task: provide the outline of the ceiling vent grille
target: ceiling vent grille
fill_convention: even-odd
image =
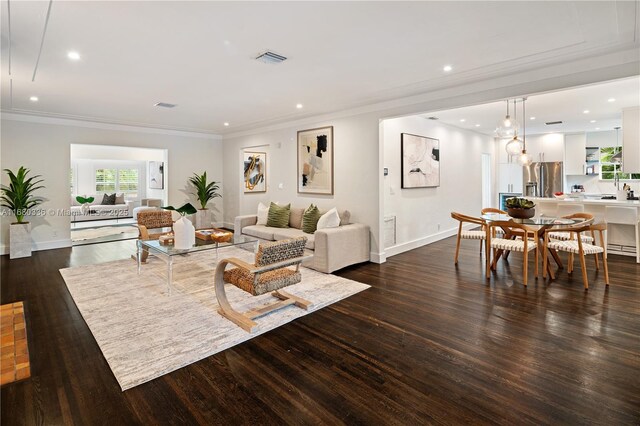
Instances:
[[[157,107],[168,108],[173,108],[177,106],[176,104],[167,103],[163,102],[158,102],[153,105]]]
[[[282,62],[286,60],[287,58],[283,56],[270,51],[267,51],[263,53],[256,57],[256,60],[269,64],[277,64]]]
[[[552,125],[561,124],[564,122],[562,121],[553,121],[549,122],[544,123],[547,125]]]
[[[431,117],[427,117],[427,119],[432,120],[439,120],[439,118],[435,116],[429,116]]]

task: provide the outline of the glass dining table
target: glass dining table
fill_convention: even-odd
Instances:
[[[528,219],[522,219],[514,218],[506,214],[490,213],[480,216],[488,225],[492,222],[513,222],[527,226],[535,236],[535,239],[538,247],[543,247],[545,233],[550,230],[565,231],[577,225],[587,225],[591,223],[593,219],[586,220],[582,218],[565,218],[542,215],[533,217]],[[491,236],[489,230],[490,226],[487,226],[486,245],[486,273],[487,279],[490,278],[491,265],[495,265],[498,259],[504,255],[506,260],[509,254],[501,249],[497,250],[492,261],[490,261]],[[549,249],[551,256],[555,261],[559,268],[563,268],[562,262],[559,256],[555,250]],[[549,260],[546,265],[542,266],[547,269],[551,279],[556,278]],[[516,238],[508,229],[502,229],[505,234],[503,238]]]

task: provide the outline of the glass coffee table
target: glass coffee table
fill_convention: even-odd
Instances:
[[[143,250],[150,254],[154,254],[163,259],[167,265],[167,283],[169,296],[171,294],[173,277],[173,261],[176,256],[184,256],[193,253],[209,250],[215,250],[215,259],[218,260],[218,249],[228,247],[237,246],[253,252],[257,251],[259,240],[255,238],[244,236],[235,236],[230,242],[207,241],[196,239],[196,244],[187,249],[177,249],[172,245],[163,245],[157,240],[137,240],[137,250],[136,254],[137,264],[137,271],[140,275],[142,263],[141,260]]]

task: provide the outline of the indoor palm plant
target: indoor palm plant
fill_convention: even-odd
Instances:
[[[207,182],[207,174],[205,170],[201,176],[196,173],[188,180],[194,186],[196,191],[194,192],[201,206],[195,217],[196,219],[196,229],[201,229],[211,227],[211,222],[209,212],[207,208],[207,204],[216,197],[222,197],[217,191],[220,189],[218,183],[214,181]]]
[[[9,186],[1,185],[1,190],[0,205],[5,208],[9,209],[15,215],[17,222],[11,224],[10,229],[10,258],[27,257],[31,255],[31,228],[30,223],[24,221],[25,214],[31,209],[42,203],[43,199],[34,195],[35,191],[45,187],[40,185],[43,181],[40,175],[29,176],[30,170],[24,167],[20,167],[16,173],[9,169],[4,170],[7,174],[9,178]]]

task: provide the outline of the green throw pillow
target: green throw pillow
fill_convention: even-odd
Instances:
[[[285,228],[289,227],[290,204],[284,206],[280,206],[272,202],[269,209],[267,220],[267,226],[272,227],[281,228]]]
[[[318,221],[321,216],[320,212],[317,206],[311,204],[305,211],[303,215],[302,222],[302,229],[304,233],[312,234],[316,231]]]

